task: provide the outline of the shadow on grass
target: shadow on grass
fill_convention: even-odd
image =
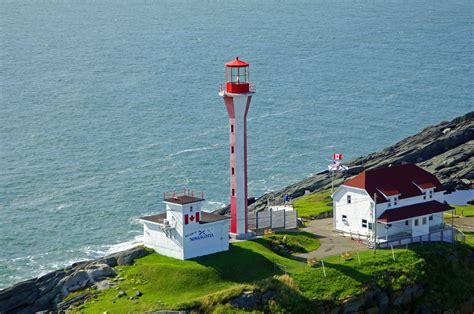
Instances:
[[[204,266],[213,268],[218,272],[222,279],[238,283],[249,283],[264,279],[274,275],[283,274],[284,272],[277,264],[260,254],[249,249],[245,249],[234,245],[229,245],[229,251],[209,255],[191,259]]]
[[[330,268],[332,268],[338,271],[360,283],[363,284],[370,282],[372,279],[371,277],[365,274],[360,272],[354,268],[340,264],[336,264],[327,262],[324,262],[325,267]]]

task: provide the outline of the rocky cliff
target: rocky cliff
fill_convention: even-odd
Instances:
[[[474,112],[470,112],[451,121],[445,121],[433,126],[427,127],[417,134],[409,137],[381,151],[364,156],[351,161],[347,164],[351,169],[345,174],[336,174],[334,182],[336,186],[352,176],[364,170],[385,166],[407,163],[414,163],[435,174],[447,190],[464,189],[474,189]],[[260,210],[266,206],[267,200],[280,201],[286,193],[293,198],[304,195],[305,190],[314,191],[331,188],[331,179],[327,170],[313,176],[274,192],[263,195],[249,206],[250,211]],[[229,206],[216,211],[222,214],[229,213]]]

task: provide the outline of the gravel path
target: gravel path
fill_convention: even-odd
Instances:
[[[315,258],[319,259],[334,255],[338,255],[344,252],[351,251],[351,252],[368,250],[368,248],[363,244],[345,237],[332,231],[332,218],[313,220],[308,224],[310,225],[302,230],[315,234],[320,237],[321,247],[314,251],[308,253],[298,254],[297,256],[301,258]]]

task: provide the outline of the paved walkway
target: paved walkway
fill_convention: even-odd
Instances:
[[[338,255],[344,252],[352,251],[350,252],[368,250],[366,245],[350,239],[332,231],[332,218],[328,218],[324,219],[319,219],[310,221],[309,226],[302,230],[315,234],[320,238],[321,246],[316,250],[308,253],[298,254],[297,256],[301,258],[315,258],[319,259],[334,255]]]

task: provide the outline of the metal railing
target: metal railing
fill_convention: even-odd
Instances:
[[[222,83],[218,85],[218,91],[219,93],[224,92],[227,90],[227,83]],[[249,83],[249,92],[254,93],[256,92],[256,85],[253,83]]]
[[[184,188],[183,190],[173,191],[167,192],[163,192],[163,199],[178,198],[181,196],[189,196],[204,199],[204,192],[197,190],[193,190]]]

